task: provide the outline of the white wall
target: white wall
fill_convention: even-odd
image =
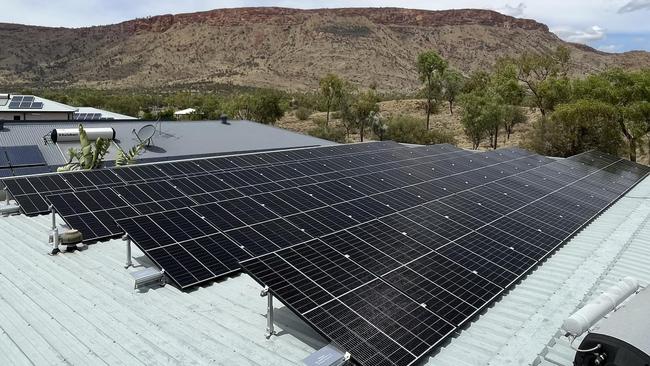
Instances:
[[[47,120],[68,120],[70,113],[66,112],[44,112],[40,113],[32,112],[12,112],[2,111],[0,114],[0,120],[13,120],[15,115],[19,115],[22,120],[42,121]]]

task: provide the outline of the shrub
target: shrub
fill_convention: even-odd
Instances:
[[[304,107],[300,107],[295,111],[295,115],[298,120],[303,121],[307,120],[311,115],[312,113],[313,112],[309,109]]]
[[[346,143],[346,133],[345,129],[336,127],[325,127],[324,123],[308,131],[308,134],[315,137],[324,139],[340,143]]]
[[[427,130],[425,120],[413,117],[405,116],[394,116],[388,122],[388,128],[385,135],[385,139],[393,140],[397,142],[417,144],[423,145],[445,143],[455,144],[455,139],[452,133],[436,130]]]

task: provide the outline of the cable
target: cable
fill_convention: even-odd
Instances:
[[[576,351],[578,352],[585,353],[592,352],[598,350],[600,347],[601,349],[601,344],[597,344],[597,345],[589,349],[580,349],[573,346],[573,344],[576,338],[572,336],[568,337],[571,338],[570,347]]]

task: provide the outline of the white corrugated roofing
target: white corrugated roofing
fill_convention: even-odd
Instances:
[[[37,109],[13,108],[9,108],[10,103],[8,102],[4,104],[0,102],[0,112],[7,111],[34,112],[32,113],[55,112],[76,112],[77,108],[37,96],[34,96],[34,102],[39,102],[43,103],[43,108]],[[17,95],[11,95],[14,96],[19,96]]]
[[[86,251],[49,256],[46,242],[50,219],[46,216],[36,217],[15,216],[0,219],[0,323],[0,364],[74,364],[204,364],[227,365],[300,365],[303,358],[327,343],[276,301],[276,318],[280,324],[279,335],[268,340],[264,339],[266,299],[259,297],[260,287],[247,275],[242,274],[184,293],[171,286],[151,289],[143,293],[133,291],[130,274],[122,266],[125,260],[124,242],[116,240],[91,245]],[[650,280],[650,245],[650,179],[646,179],[588,226],[436,353],[429,357],[427,365],[454,366],[485,365],[570,365],[573,353],[559,336],[559,327],[564,319],[591,297],[626,275],[636,276],[646,285]],[[133,254],[139,270],[152,264],[135,248]]]

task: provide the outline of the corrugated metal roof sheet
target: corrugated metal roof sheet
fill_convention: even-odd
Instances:
[[[152,146],[140,155],[139,159],[145,161],[165,160],[186,156],[209,155],[256,150],[264,150],[336,144],[329,141],[271,126],[248,121],[233,121],[227,126],[218,121],[193,121],[183,122],[169,121],[157,123],[158,131],[153,138]],[[5,128],[0,133],[0,146],[33,145],[39,146],[48,165],[62,165],[66,162],[68,148],[79,148],[79,143],[73,142],[45,144],[43,138],[57,128],[77,128],[79,121],[59,122],[30,122],[5,122]],[[141,127],[157,122],[136,120],[138,121],[83,121],[83,125],[88,128],[97,127],[111,127],[115,129],[117,142],[126,151],[139,142],[132,130],[138,131]],[[118,150],[112,146],[105,160],[114,160]]]
[[[16,108],[10,108],[10,103],[8,102],[5,104],[0,104],[0,112],[5,111],[36,112],[34,113],[53,112],[75,112],[77,108],[47,99],[36,96],[27,95],[25,96],[34,97],[34,102],[39,102],[43,103],[43,107],[38,109]],[[12,95],[12,97],[17,96],[23,96],[21,95]]]
[[[78,107],[76,113],[97,113],[101,114],[101,118],[105,118],[121,120],[136,120],[137,118],[117,113],[113,112],[92,107]]]
[[[0,219],[0,323],[0,364],[198,364],[235,365],[283,365],[300,364],[301,360],[316,349],[325,345],[325,341],[276,301],[276,320],[280,323],[279,335],[268,340],[264,339],[266,299],[259,297],[260,287],[246,275],[242,274],[184,293],[170,286],[152,289],[143,293],[132,291],[130,274],[122,266],[125,260],[124,242],[114,240],[92,245],[84,251],[49,256],[46,242],[50,218],[45,216],[33,218],[15,216]],[[560,337],[559,327],[564,319],[591,297],[626,275],[633,275],[646,284],[650,281],[650,247],[650,179],[646,179],[594,221],[443,347],[428,359],[427,365],[570,365],[574,353]],[[140,269],[152,264],[135,249],[133,254]]]

